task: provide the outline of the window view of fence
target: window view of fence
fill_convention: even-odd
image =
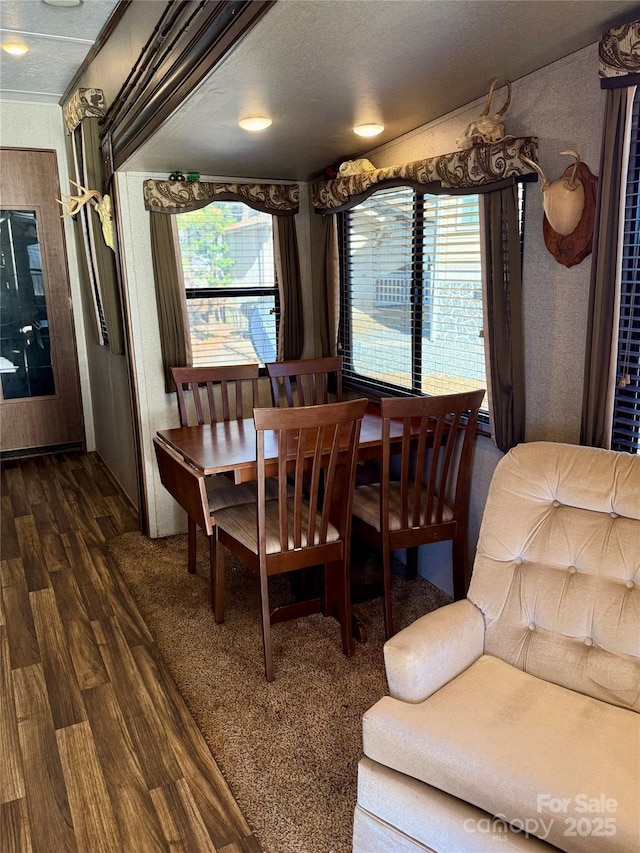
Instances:
[[[214,202],[200,210],[177,215],[176,219],[186,294],[194,366],[233,364],[276,360],[279,305],[274,260],[272,216],[252,209],[241,202]]]
[[[342,252],[341,335],[345,372],[373,386],[392,387],[432,394],[440,394],[486,387],[484,354],[479,209],[479,196],[424,196],[406,187],[381,190],[342,216]]]

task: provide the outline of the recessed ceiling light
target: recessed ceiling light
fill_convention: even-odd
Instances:
[[[369,124],[364,124],[356,126],[353,129],[357,135],[365,137],[370,137],[378,135],[384,130],[384,125],[377,123],[371,123]]]
[[[271,126],[272,122],[271,118],[264,116],[255,116],[253,117],[249,117],[239,120],[239,126],[244,129],[251,131],[261,131]]]
[[[14,56],[22,56],[28,52],[28,47],[21,43],[8,43],[2,45],[2,49],[8,53]]]
[[[51,6],[68,7],[81,5],[84,0],[43,0],[44,3]]]

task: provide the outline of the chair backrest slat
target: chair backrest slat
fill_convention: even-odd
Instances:
[[[301,359],[267,363],[265,367],[270,380],[273,404],[277,407],[289,407],[325,404],[330,402],[330,386],[332,386],[333,399],[338,402],[343,400],[342,373],[342,356],[313,359]]]
[[[205,367],[171,368],[177,391],[177,399],[181,426],[189,426],[189,408],[187,404],[186,391],[191,391],[197,424],[213,423],[250,417],[252,408],[258,405],[258,386],[259,364],[246,364]],[[251,400],[245,412],[244,399],[244,387],[251,382]],[[203,403],[203,396],[206,401],[206,409]]]
[[[381,530],[389,523],[388,510],[390,483],[392,476],[392,450],[388,446],[391,420],[403,419],[403,433],[399,452],[401,529],[409,529],[443,523],[444,508],[448,498],[452,502],[456,520],[465,523],[468,504],[470,481],[470,467],[479,411],[485,392],[481,390],[457,394],[427,397],[385,398],[381,400],[381,411],[386,427],[383,431],[383,461],[381,473]]]
[[[330,524],[338,528],[341,538],[349,542],[353,493],[360,426],[368,403],[363,398],[354,401],[288,408],[254,409],[254,417],[257,438],[258,482],[258,525],[263,528],[266,523],[264,478],[268,473],[264,455],[264,433],[268,430],[275,430],[278,449],[278,514],[280,554],[307,545],[326,545]],[[303,526],[303,504],[308,508],[308,519]],[[288,481],[293,486],[293,496],[285,490]],[[266,537],[259,536],[260,547],[265,546]]]

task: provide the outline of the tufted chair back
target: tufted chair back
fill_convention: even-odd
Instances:
[[[640,710],[640,457],[599,449],[547,442],[519,444],[502,459],[494,474],[484,514],[468,598],[483,612],[486,627],[484,652],[543,679],[618,706]]]

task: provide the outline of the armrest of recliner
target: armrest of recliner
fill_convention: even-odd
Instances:
[[[388,682],[391,696],[406,702],[417,703],[423,701],[467,668],[483,654],[484,646],[485,624],[482,612],[468,600],[464,599],[433,611],[423,616],[391,638],[384,646],[384,656]]]

